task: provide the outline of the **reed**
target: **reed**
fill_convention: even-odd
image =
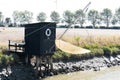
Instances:
[[[77,37],[67,37],[65,36],[61,39],[63,40],[71,43],[77,46],[78,46],[91,50],[91,53],[83,54],[77,54],[75,55],[66,53],[58,49],[57,50],[55,54],[53,56],[55,57],[53,57],[56,61],[57,59],[62,60],[66,60],[64,59],[69,60],[74,60],[87,59],[95,57],[108,56],[113,56],[119,54],[120,54],[120,36],[100,36],[96,37],[98,36],[93,37],[93,36],[86,37],[82,37],[78,36],[79,37],[75,36]]]

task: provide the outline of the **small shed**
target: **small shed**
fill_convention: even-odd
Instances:
[[[29,24],[25,25],[25,52],[26,54],[35,55],[53,55],[55,51],[55,47],[56,31],[56,23],[48,22],[39,22],[41,23],[37,23]]]

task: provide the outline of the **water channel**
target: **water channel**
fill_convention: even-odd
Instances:
[[[61,74],[59,75],[46,78],[43,80],[120,80],[120,66],[114,66],[116,67],[106,68],[100,71],[82,71],[76,72],[65,74]]]

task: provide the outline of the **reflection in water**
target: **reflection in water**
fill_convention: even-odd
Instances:
[[[94,72],[96,71],[82,71],[76,72],[65,74],[63,74],[55,76],[49,77],[43,80],[120,80],[120,66],[116,66],[116,67],[107,68],[103,70],[99,71]]]

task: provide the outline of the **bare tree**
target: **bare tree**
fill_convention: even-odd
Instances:
[[[44,22],[45,21],[47,17],[45,13],[44,12],[40,12],[42,13],[39,13],[37,17],[37,21]]]
[[[111,22],[112,14],[111,10],[107,8],[106,8],[104,9],[103,10],[101,14],[102,18],[102,20],[106,23],[106,27],[109,27],[109,23]]]
[[[5,20],[5,24],[8,26],[13,23],[11,23],[11,18],[7,17]]]
[[[120,24],[120,8],[118,8],[115,12],[115,18],[116,22],[119,22]]]
[[[18,23],[20,19],[19,12],[20,11],[14,11],[12,15],[14,21],[14,25],[15,27]]]
[[[32,21],[33,13],[29,11],[25,10],[26,11],[21,12],[21,21],[24,23],[30,23]]]
[[[90,10],[88,14],[88,19],[92,24],[94,29],[95,27],[95,26],[98,22],[99,24],[100,15],[99,17],[98,11],[94,10]]]
[[[57,22],[55,23],[59,23],[60,19],[60,17],[59,13],[58,13],[54,11],[53,11],[50,16],[52,21]]]
[[[118,19],[116,15],[115,14],[112,18],[111,22],[114,26],[118,21]]]
[[[3,16],[1,11],[0,14],[0,25],[3,25]]]
[[[25,10],[26,11],[14,11],[13,14],[14,23],[20,23],[21,24],[30,23],[32,20],[33,13],[29,11]]]
[[[70,25],[74,23],[74,15],[71,11],[67,10],[63,13],[63,15],[64,21]]]
[[[79,9],[81,10],[78,10],[76,11],[74,17],[75,15],[75,23],[79,23],[81,26],[82,28],[85,21],[85,13],[84,15],[83,10]]]

